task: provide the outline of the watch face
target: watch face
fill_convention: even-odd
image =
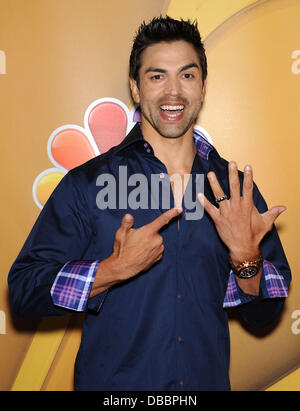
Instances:
[[[240,270],[238,276],[241,278],[250,278],[256,275],[258,272],[259,271],[257,267],[253,266],[249,266]]]

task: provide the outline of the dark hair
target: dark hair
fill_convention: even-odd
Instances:
[[[197,53],[202,71],[202,81],[204,81],[207,75],[207,63],[204,46],[203,45],[196,21],[192,22],[189,20],[176,20],[168,16],[164,17],[160,16],[152,19],[147,25],[144,21],[139,28],[134,39],[133,45],[130,57],[130,65],[129,76],[137,81],[138,86],[139,84],[139,71],[141,64],[141,56],[144,50],[150,45],[161,42],[171,42],[181,40],[183,40],[193,45]]]

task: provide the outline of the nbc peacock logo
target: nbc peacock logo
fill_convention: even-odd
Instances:
[[[47,148],[48,156],[54,167],[45,170],[38,175],[34,182],[32,190],[34,201],[41,210],[54,189],[67,172],[73,168],[80,165],[96,156],[105,152],[122,141],[126,135],[132,128],[136,122],[140,120],[140,114],[138,106],[134,106],[131,110],[120,100],[112,98],[103,98],[95,101],[88,107],[84,115],[84,127],[72,124],[64,125],[54,130],[51,134],[48,141]]]

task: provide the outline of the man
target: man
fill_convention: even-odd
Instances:
[[[280,205],[269,210],[254,183],[250,165],[241,173],[234,162],[227,163],[217,152],[193,127],[205,96],[207,68],[204,48],[196,25],[167,17],[154,19],[148,24],[142,24],[135,39],[130,60],[130,83],[133,99],[141,106],[141,120],[120,145],[68,173],[56,189],[44,208],[10,272],[9,283],[12,306],[20,316],[46,316],[63,315],[71,310],[86,311],[81,344],[75,367],[75,390],[229,390],[229,335],[226,307],[237,306],[245,320],[256,327],[270,324],[281,313],[290,280],[290,271],[273,223],[285,208]],[[105,197],[111,194],[107,187],[111,184],[114,194],[110,207],[104,207]],[[153,193],[153,176],[157,176],[162,187],[159,193]],[[206,212],[199,212],[198,194]],[[197,184],[204,175],[202,194]],[[141,190],[133,184],[138,174]]]

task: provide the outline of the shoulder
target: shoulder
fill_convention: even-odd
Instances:
[[[81,165],[70,170],[69,174],[75,178],[80,177],[85,177],[90,178],[101,173],[110,172],[116,163],[127,157],[130,151],[132,151],[132,144],[138,141],[143,139],[141,133],[140,128],[137,123],[131,130],[121,143],[113,147],[106,152],[97,156]]]

